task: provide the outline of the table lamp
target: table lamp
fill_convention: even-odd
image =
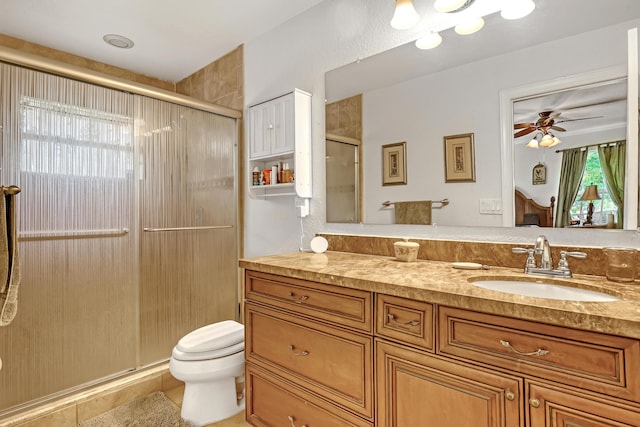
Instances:
[[[598,193],[597,185],[592,184],[586,187],[584,192],[579,200],[584,201],[589,201],[588,209],[587,213],[587,217],[583,225],[592,225],[592,219],[594,208],[593,200],[599,200],[601,199]]]

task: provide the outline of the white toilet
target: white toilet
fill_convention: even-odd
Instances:
[[[173,349],[169,369],[174,377],[185,382],[185,387],[181,415],[184,420],[196,426],[210,424],[230,417],[244,410],[245,405],[244,392],[237,392],[236,383],[244,383],[244,326],[232,320],[227,320],[200,328],[184,336]]]

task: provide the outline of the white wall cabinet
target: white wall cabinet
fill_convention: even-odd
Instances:
[[[265,185],[254,185],[250,175],[248,181],[250,195],[254,198],[294,195],[304,198],[311,198],[311,95],[296,88],[294,91],[268,101],[249,107],[248,112],[249,166],[248,170],[251,175],[255,168],[261,171],[268,169],[275,165],[288,164],[293,171],[293,182],[278,182],[271,177],[271,184]]]

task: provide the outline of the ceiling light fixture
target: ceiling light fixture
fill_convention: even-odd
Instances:
[[[103,40],[108,44],[117,48],[125,49],[129,49],[134,46],[134,42],[130,39],[126,37],[120,35],[114,34],[107,34],[103,36]]]
[[[522,18],[530,14],[535,8],[535,3],[531,0],[510,0],[502,10],[501,15],[504,19],[513,20]]]
[[[416,25],[420,19],[420,17],[413,5],[412,0],[396,0],[396,7],[392,19],[390,23],[393,28],[398,29],[408,29]]]
[[[460,23],[455,26],[455,33],[462,35],[469,35],[474,33],[478,31],[483,28],[484,24],[484,20],[480,17],[475,17],[477,18],[472,18],[464,21]]]
[[[533,148],[537,148],[541,147],[546,148],[550,148],[560,144],[562,140],[558,139],[553,133],[545,130],[537,133],[526,145],[526,147]]]
[[[456,13],[461,11],[467,8],[473,4],[475,0],[436,0],[434,7],[437,11],[447,13]]]
[[[429,31],[426,35],[416,40],[415,44],[417,48],[425,50],[434,48],[440,45],[442,41],[442,38],[438,32]]]

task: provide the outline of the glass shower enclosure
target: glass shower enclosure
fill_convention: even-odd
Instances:
[[[1,128],[0,151],[0,185],[18,185],[18,243],[21,271],[17,316],[10,325],[0,328],[0,416],[20,406],[169,358],[177,340],[193,329],[221,320],[238,318],[237,276],[237,119],[15,66],[0,63]]]

